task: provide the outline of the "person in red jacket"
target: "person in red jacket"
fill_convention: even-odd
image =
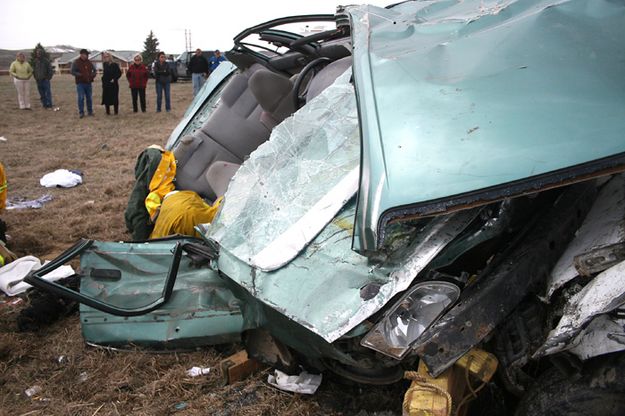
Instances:
[[[134,113],[138,112],[137,99],[139,97],[142,112],[146,112],[146,97],[145,93],[149,75],[148,68],[143,64],[141,54],[134,55],[133,64],[129,66],[126,75],[129,82],[129,86],[131,90],[133,109]]]

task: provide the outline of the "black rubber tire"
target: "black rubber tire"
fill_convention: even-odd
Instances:
[[[625,352],[586,361],[582,374],[578,376],[567,376],[554,367],[542,375],[532,389],[524,396],[516,410],[515,416],[620,416],[625,415]]]

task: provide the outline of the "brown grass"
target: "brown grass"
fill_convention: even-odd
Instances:
[[[404,386],[372,388],[340,384],[327,376],[319,392],[310,398],[277,391],[266,384],[266,371],[234,385],[222,387],[217,367],[219,360],[242,347],[235,345],[219,350],[208,348],[191,353],[149,354],[142,352],[111,352],[86,346],[82,339],[77,315],[70,316],[37,333],[18,333],[14,321],[21,308],[28,304],[28,296],[18,305],[9,304],[15,299],[0,297],[0,415],[162,415],[174,413],[184,415],[365,415],[377,410],[392,410],[399,413]],[[130,95],[125,80],[120,84],[120,116],[106,116],[102,106],[95,104],[96,117],[78,118],[75,100],[75,88],[71,77],[64,75],[53,78],[52,89],[54,104],[62,109],[58,112],[46,111],[40,107],[34,82],[30,93],[34,111],[18,110],[15,90],[9,77],[0,77],[0,135],[7,138],[8,142],[0,142],[0,160],[5,166],[9,182],[9,198],[35,199],[49,193],[54,199],[39,210],[14,210],[5,212],[1,217],[9,224],[10,246],[19,256],[34,255],[43,259],[51,259],[81,238],[105,240],[123,240],[131,238],[124,228],[123,213],[134,179],[133,172],[136,156],[149,144],[164,144],[191,101],[191,85],[187,83],[172,84],[172,113],[155,113],[155,94],[153,85],[148,85],[148,112],[135,114],[131,112]],[[71,189],[45,189],[38,184],[44,174],[60,168],[84,171],[84,184]],[[189,379],[184,370],[197,365],[215,368],[208,376]],[[28,398],[23,392],[36,384],[42,390],[35,398]],[[100,83],[94,83],[94,102],[99,104],[101,95]]]

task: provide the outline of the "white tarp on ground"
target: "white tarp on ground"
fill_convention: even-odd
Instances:
[[[48,187],[60,187],[67,188],[76,186],[82,183],[82,179],[81,175],[71,171],[64,169],[59,169],[55,171],[44,175],[40,180],[41,186]]]
[[[0,289],[9,296],[14,296],[25,291],[32,286],[22,281],[30,273],[39,269],[49,262],[47,261],[42,264],[40,260],[33,256],[25,256],[14,261],[0,268]],[[55,281],[73,275],[75,270],[70,266],[64,265],[42,276],[44,280]]]

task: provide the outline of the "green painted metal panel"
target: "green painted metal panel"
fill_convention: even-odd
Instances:
[[[610,1],[555,1],[535,0],[407,2],[388,10],[369,6],[350,7],[354,53],[353,68],[362,134],[362,163],[354,248],[362,252],[375,251],[381,244],[386,223],[403,217],[439,214],[477,204],[560,185],[611,170],[623,170],[625,162],[625,3]]]
[[[239,302],[216,272],[206,267],[197,268],[189,259],[183,255],[171,298],[160,308],[144,315],[127,317],[108,314],[85,305],[80,304],[80,317],[83,336],[87,342],[99,345],[112,346],[138,345],[165,348],[186,348],[230,342],[239,340],[243,320],[240,311]],[[92,277],[90,273],[85,273],[81,280],[81,293],[113,306],[126,309],[143,307],[161,297],[167,273],[172,260],[172,250],[178,240],[169,240],[144,243],[124,243],[96,242],[81,255],[81,270],[117,270],[122,273],[119,279]]]
[[[351,242],[355,211],[355,197],[312,241],[301,253],[285,266],[273,271],[263,271],[241,259],[227,247],[221,246],[218,261],[218,269],[253,297],[246,296],[246,302],[256,301],[262,306],[247,309],[252,316],[245,316],[246,321],[274,328],[274,323],[265,321],[260,311],[270,307],[287,317],[291,327],[302,326],[330,343],[346,335],[370,316],[378,311],[398,293],[406,289],[415,278],[437,254],[441,252],[479,213],[475,209],[434,219],[414,229],[412,237],[397,245],[394,255],[375,261],[351,250]]]

